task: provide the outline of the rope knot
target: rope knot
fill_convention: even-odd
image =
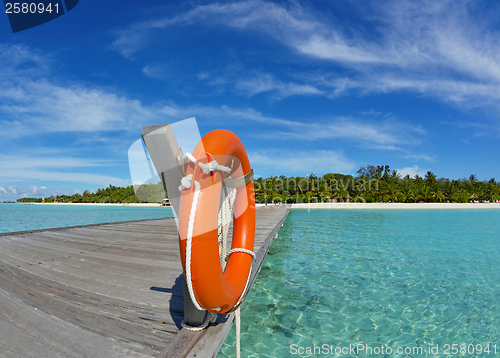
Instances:
[[[193,174],[189,174],[181,179],[181,184],[178,189],[180,191],[191,188],[192,181],[193,177]]]
[[[200,162],[199,163],[200,168],[201,168],[203,173],[205,174],[209,174],[212,172],[217,170],[229,173],[231,172],[231,168],[221,165],[219,165],[217,161],[215,160],[205,164]]]
[[[215,160],[205,164],[200,162],[198,162],[203,174],[210,174],[211,172],[219,170],[227,173],[231,173],[231,168],[221,165],[219,165],[217,161]],[[181,184],[178,189],[180,191],[191,188],[192,181],[193,175],[189,174],[181,179]],[[196,164],[197,160],[189,153],[184,154],[184,159],[192,163]]]
[[[181,325],[184,329],[192,331],[200,331],[206,328],[211,322],[215,322],[217,318],[217,315],[209,312],[207,312],[204,322],[199,326],[192,326],[186,323],[184,319],[183,322],[182,320]]]

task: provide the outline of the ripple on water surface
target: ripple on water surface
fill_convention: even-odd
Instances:
[[[439,353],[428,356],[445,357],[445,344],[490,345],[490,356],[494,356],[493,344],[500,356],[500,235],[497,227],[500,220],[500,210],[389,210],[385,211],[315,210],[293,210],[272,246],[256,282],[242,310],[242,357],[326,356],[322,354],[299,354],[298,348],[329,346],[343,347],[360,343],[372,347],[389,347],[394,351],[391,357],[423,357],[423,354],[395,354],[398,347],[420,347],[425,350],[439,344]],[[235,340],[233,327],[218,357],[234,357]],[[354,356],[347,354],[333,354],[329,356]]]

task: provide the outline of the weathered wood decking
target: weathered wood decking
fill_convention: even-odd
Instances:
[[[183,282],[175,222],[171,219],[141,221],[7,234],[0,234],[0,358],[27,357],[46,358],[67,357],[143,357],[170,356],[169,348],[179,352],[181,335],[169,345],[179,332],[183,314]],[[288,212],[288,206],[257,208],[257,224],[255,249],[256,253],[266,239],[274,236]],[[230,324],[210,328],[210,332],[188,337],[189,344],[196,350],[214,347],[210,337],[226,335],[216,331],[229,328]],[[268,248],[262,247],[260,267]],[[232,321],[231,315],[219,319]]]

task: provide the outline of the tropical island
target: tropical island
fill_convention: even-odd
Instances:
[[[318,177],[313,174],[305,177],[294,177],[288,178],[284,176],[277,177],[273,176],[265,179],[259,178],[255,180],[256,196],[256,201],[263,203],[279,202],[294,203],[327,202],[358,202],[362,203],[393,202],[409,203],[428,202],[445,202],[466,203],[470,201],[495,202],[500,200],[500,183],[493,178],[487,181],[479,181],[476,175],[472,175],[468,178],[459,179],[437,178],[435,174],[429,171],[422,177],[418,174],[413,177],[408,176],[402,177],[396,169],[391,171],[389,165],[379,166],[368,165],[360,167],[356,177],[335,173],[331,173]]]
[[[329,173],[319,177],[313,174],[303,177],[271,176],[267,178],[259,178],[254,180],[256,202],[261,203],[359,202],[399,202],[403,203],[434,202],[466,203],[471,201],[496,202],[500,199],[500,183],[493,178],[487,181],[479,181],[476,176],[471,174],[469,178],[457,179],[437,178],[435,174],[429,171],[422,177],[418,175],[401,177],[397,170],[390,170],[389,165],[379,166],[368,165],[360,168],[355,176],[336,173]],[[162,199],[167,197],[161,183],[137,186],[119,187],[111,185],[93,192],[86,190],[83,194],[63,195],[52,196],[44,199],[46,203],[56,202],[67,203],[160,203]],[[42,198],[20,198],[17,202],[42,202]]]
[[[124,204],[131,203],[161,203],[163,198],[166,198],[166,194],[164,190],[161,182],[156,184],[145,184],[138,186],[119,187],[110,185],[106,188],[100,188],[93,192],[85,190],[83,194],[76,193],[72,195],[58,195],[45,198],[25,198],[17,199],[17,202],[50,203],[120,203]]]

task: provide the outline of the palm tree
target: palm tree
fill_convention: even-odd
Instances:
[[[305,193],[303,192],[308,190],[308,182],[306,178],[302,177],[297,177],[298,183],[297,187],[302,195],[303,194]]]
[[[391,173],[390,177],[391,181],[395,183],[399,182],[400,178],[401,180],[401,175],[399,174],[397,170],[393,170]]]
[[[260,195],[264,190],[264,182],[262,177],[260,177],[254,181],[254,184],[256,196]]]
[[[364,193],[365,195],[367,191],[366,182],[366,180],[364,179],[357,179],[354,186],[354,191],[353,196],[357,198],[358,197],[364,197]]]
[[[461,202],[461,192],[457,190],[458,191],[454,191],[449,194],[448,197],[452,202]]]
[[[416,203],[419,197],[419,191],[417,187],[418,186],[412,185],[414,186],[410,186],[410,187],[406,194],[406,199],[408,200],[412,200]]]
[[[435,192],[433,192],[430,186],[425,186],[423,190],[421,192],[422,198],[423,198],[425,202],[427,202],[435,196]]]
[[[277,185],[277,177],[275,176],[271,176],[271,177],[267,179],[268,183],[268,188],[265,189],[271,190],[271,191],[275,189]]]
[[[342,202],[351,197],[350,196],[348,190],[344,188],[343,184],[341,183],[340,183],[335,193],[333,194],[337,197],[341,199]]]
[[[425,176],[425,182],[428,184],[432,184],[436,183],[436,176],[431,171],[427,171],[426,175]]]
[[[308,180],[310,181],[309,189],[312,191],[316,190],[315,189],[314,183],[315,179],[317,179],[316,175],[312,173],[308,176]]]
[[[287,187],[286,185],[287,190],[289,190],[292,196],[295,195],[296,195],[299,190],[299,189],[297,186],[297,179],[294,177],[290,177],[292,178],[287,179]]]
[[[394,202],[398,201],[398,200],[403,194],[399,189],[396,184],[392,183],[388,185],[387,188],[384,193],[384,199],[386,200],[390,200]]]
[[[446,197],[443,192],[439,189],[435,192],[435,199],[436,199],[440,202],[444,202],[442,201],[446,199]]]
[[[330,197],[330,193],[328,191],[322,190],[324,191],[320,191],[318,194],[320,201],[321,202],[325,202],[326,198],[329,197]]]
[[[483,199],[491,201],[496,201],[500,190],[498,189],[500,188],[496,188],[494,183],[490,180],[490,181],[485,189],[483,193]]]

